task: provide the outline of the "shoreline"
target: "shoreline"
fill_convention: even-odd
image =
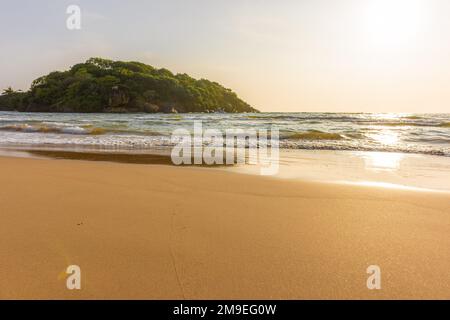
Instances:
[[[450,192],[450,158],[446,157],[429,155],[382,152],[357,151],[313,150],[290,150],[280,149],[279,172],[271,177],[287,180],[306,181],[353,185],[372,186],[393,189],[393,188],[437,192]],[[0,148],[0,156],[45,159],[60,159],[135,164],[177,166],[172,163],[170,155],[170,149],[165,148],[144,150],[115,150],[84,149],[22,148]],[[179,165],[183,167],[197,167],[223,170],[242,174],[259,175],[261,167],[257,164],[208,165],[204,164],[198,165]]]
[[[449,299],[450,286],[445,276],[450,268],[450,234],[449,195],[369,187],[337,185],[305,181],[274,179],[217,170],[204,170],[200,168],[69,160],[55,160],[0,157],[0,175],[3,188],[1,196],[0,253],[3,258],[0,270],[0,298],[9,299],[184,299],[412,299],[423,298]],[[82,290],[70,291],[65,288],[64,271],[68,264],[78,264],[82,271]],[[366,267],[376,264],[382,269],[382,290],[368,290]]]

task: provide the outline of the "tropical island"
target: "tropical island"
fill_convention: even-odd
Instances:
[[[221,112],[234,113],[258,111],[242,100],[231,90],[224,87],[217,83],[204,79],[197,80],[186,74],[174,74],[166,69],[160,69],[138,62],[132,62],[114,61],[101,58],[90,58],[84,63],[76,64],[66,71],[54,71],[33,81],[29,90],[25,92],[16,91],[11,88],[5,89],[0,97],[0,111],[40,112],[121,113],[141,112],[150,113]]]

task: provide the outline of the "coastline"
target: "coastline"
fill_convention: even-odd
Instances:
[[[279,171],[271,177],[282,179],[356,185],[381,187],[393,189],[404,189],[450,193],[450,157],[446,157],[430,155],[387,152],[328,150],[298,150],[280,149],[279,154]],[[165,148],[142,150],[115,150],[92,148],[75,148],[71,147],[57,148],[51,148],[43,146],[37,146],[33,148],[29,147],[0,147],[0,156],[45,159],[58,159],[150,165],[165,165],[174,166],[170,156],[171,148]],[[208,165],[204,163],[199,165],[180,165],[184,167],[197,167],[219,169],[242,174],[260,175],[261,165],[220,164]]]
[[[450,287],[445,280],[450,266],[450,218],[448,205],[450,198],[449,194],[322,183],[307,181],[268,178],[200,168],[69,160],[55,160],[0,157],[0,176],[2,180],[0,238],[0,255],[4,257],[0,269],[0,298],[9,299],[92,299],[97,298],[120,299],[334,299],[338,298],[369,299],[449,299]],[[70,291],[65,288],[64,269],[70,264],[80,265],[83,276],[81,291]],[[374,263],[382,269],[382,290],[368,290],[366,268]]]

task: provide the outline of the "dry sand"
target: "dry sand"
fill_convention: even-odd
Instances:
[[[51,298],[95,299],[99,298],[180,299],[233,299],[435,298],[450,298],[450,194],[431,193],[281,180],[231,173],[210,169],[63,160],[41,160],[2,157],[0,163],[0,298]],[[65,288],[64,269],[71,264],[80,265],[82,273],[82,289],[70,291]],[[368,290],[366,268],[373,264],[381,266],[382,290]]]

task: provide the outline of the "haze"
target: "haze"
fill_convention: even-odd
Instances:
[[[450,94],[450,0],[339,0],[251,1],[235,0],[105,1],[20,0],[3,2],[0,17],[0,88],[28,89],[32,80],[53,70],[63,70],[92,56],[121,60],[133,60],[216,81],[232,89],[254,107],[264,111],[399,112],[449,112]],[[72,4],[79,5],[82,11],[82,30],[69,31],[66,27],[66,8]]]

